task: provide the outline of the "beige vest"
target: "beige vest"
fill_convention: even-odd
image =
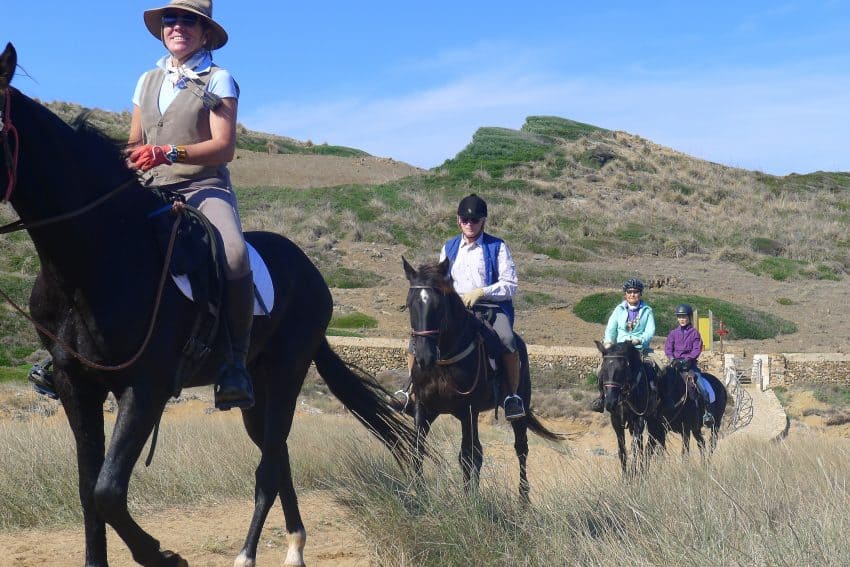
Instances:
[[[209,110],[204,107],[201,97],[197,96],[191,86],[180,91],[162,115],[159,110],[159,95],[165,73],[160,67],[146,73],[140,95],[141,124],[143,136],[143,143],[158,145],[170,144],[179,145],[188,145],[205,141],[211,139],[209,119]],[[211,185],[229,187],[229,173],[225,164],[214,166],[193,165],[181,163],[175,163],[170,165],[160,165],[149,171],[151,185],[158,186],[209,179]],[[209,72],[200,75],[198,82],[203,84],[198,86],[205,90],[212,74],[219,68],[213,65]]]

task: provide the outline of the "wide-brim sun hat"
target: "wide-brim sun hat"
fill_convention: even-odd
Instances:
[[[162,14],[168,9],[181,10],[196,14],[204,20],[206,27],[209,31],[209,44],[205,47],[210,50],[215,50],[225,45],[229,38],[223,27],[212,19],[212,0],[173,0],[166,6],[144,11],[144,18],[145,25],[152,35],[162,41]]]

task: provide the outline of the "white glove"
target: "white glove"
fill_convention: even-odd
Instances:
[[[604,341],[603,343],[603,347],[606,349],[608,349],[612,347],[613,345],[613,343],[609,341]]]
[[[631,342],[632,342],[633,345],[638,346],[642,344],[642,340],[637,338],[633,338]]]
[[[467,308],[470,308],[478,301],[483,297],[485,293],[483,288],[477,288],[465,293],[461,297],[464,304]]]

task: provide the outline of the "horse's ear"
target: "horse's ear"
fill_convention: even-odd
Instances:
[[[402,255],[403,267],[408,281],[412,282],[415,277],[416,277],[417,273],[415,269],[408,263],[406,259]]]
[[[437,265],[438,273],[447,278],[449,276],[449,272],[450,262],[448,257],[447,257]]]
[[[594,341],[598,349],[603,355],[606,354],[606,350],[604,346],[600,341],[596,340]]]
[[[16,52],[10,41],[0,56],[0,89],[5,89],[10,84],[17,65],[17,57]]]

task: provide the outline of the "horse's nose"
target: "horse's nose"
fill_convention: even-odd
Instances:
[[[619,393],[617,390],[611,389],[605,393],[605,408],[611,413],[618,403]]]

